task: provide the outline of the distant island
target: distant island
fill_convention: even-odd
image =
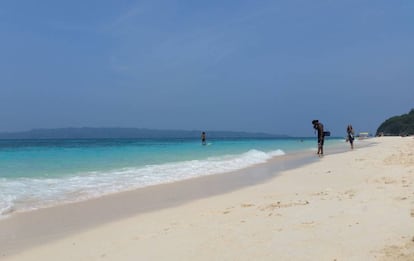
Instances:
[[[159,138],[200,138],[201,132],[203,131],[195,130],[188,131],[186,130],[163,130],[151,129],[129,128],[98,128],[84,127],[82,128],[68,128],[46,129],[34,129],[29,131],[19,132],[10,132],[0,133],[0,139],[96,139],[119,138],[131,139],[138,138],[146,139]],[[258,133],[226,131],[207,131],[207,138],[282,138],[289,137],[286,135],[278,135],[263,133]]]
[[[395,116],[388,119],[381,124],[377,130],[377,136],[383,136],[381,135],[390,136],[403,136],[414,135],[414,109],[410,109],[412,110],[407,114],[404,114],[399,116]]]

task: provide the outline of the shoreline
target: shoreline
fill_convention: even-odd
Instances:
[[[281,155],[274,156],[273,158],[262,163],[256,163],[252,165],[248,166],[244,166],[239,169],[233,170],[229,170],[225,172],[221,172],[203,175],[191,176],[181,179],[150,184],[133,188],[126,188],[122,190],[110,192],[104,192],[99,195],[93,196],[87,196],[82,198],[67,199],[63,199],[63,201],[58,203],[40,204],[36,204],[36,206],[29,208],[19,208],[15,209],[11,208],[10,210],[4,212],[3,215],[0,215],[0,221],[11,217],[17,214],[25,213],[49,208],[58,207],[62,205],[74,204],[99,198],[132,191],[137,190],[144,189],[155,186],[171,184],[178,182],[200,178],[207,176],[221,175],[225,175],[231,173],[243,172],[246,169],[253,168],[260,165],[267,164],[273,161],[278,161],[278,164],[284,164],[283,159],[289,159],[288,162],[293,162],[289,164],[293,166],[302,164],[301,161],[310,161],[304,159],[307,155],[311,158],[313,157],[309,152],[311,148],[303,149],[293,150]],[[329,149],[329,153],[339,153],[347,151],[337,140],[335,144],[326,144]],[[244,184],[244,186],[255,184],[253,183],[251,184]]]
[[[90,199],[27,211],[13,213],[9,216],[0,219],[0,253],[7,256],[37,245],[45,244],[49,242],[89,228],[131,216],[166,208],[175,207],[199,199],[223,194],[246,187],[253,186],[267,181],[275,177],[283,171],[300,167],[320,160],[312,151],[304,150],[275,157],[267,162],[251,166],[240,170],[218,174],[196,177],[169,183],[158,184],[132,190],[114,193]],[[341,145],[335,144],[327,147],[329,153],[341,153],[347,150]],[[106,205],[113,206],[108,209]],[[70,213],[70,218],[66,215]]]
[[[108,168],[98,160],[100,156],[92,158],[88,169],[82,169],[83,164],[79,156],[72,158],[71,154],[83,155],[84,151],[73,152],[68,155],[57,155],[56,166],[50,160],[46,160],[42,176],[38,173],[40,169],[34,162],[33,173],[31,168],[24,170],[24,166],[30,166],[33,156],[23,150],[22,157],[27,158],[22,163],[11,161],[11,167],[8,171],[7,153],[2,170],[5,190],[0,191],[0,197],[4,197],[0,204],[0,220],[14,213],[18,213],[65,204],[83,201],[107,195],[165,183],[170,183],[186,179],[208,175],[212,175],[235,171],[268,161],[272,156],[277,156],[311,148],[309,139],[305,142],[270,140],[270,143],[266,142],[256,141],[241,150],[237,150],[238,141],[234,147],[224,144],[216,147],[206,148],[193,144],[186,148],[182,155],[170,158],[164,158],[169,154],[174,154],[174,148],[182,146],[180,142],[160,151],[160,159],[150,151],[144,158],[137,152],[131,153],[128,148],[125,152],[127,159],[123,165],[119,166],[119,158],[124,152],[117,150],[106,149],[106,143],[101,144],[106,152],[104,158]],[[47,165],[58,167],[59,161],[66,162],[56,174],[51,174]],[[135,164],[128,163],[131,158],[143,158]],[[62,174],[68,165],[79,166],[74,168],[69,168],[66,174]],[[74,145],[70,142],[58,145],[64,147]],[[112,166],[110,155],[113,152],[113,160],[116,164]],[[85,147],[89,154],[94,154],[87,145]],[[49,156],[41,154],[40,158]],[[140,153],[145,153],[145,147]],[[65,148],[58,153],[64,152]],[[159,146],[156,142],[154,145]]]
[[[31,212],[26,215],[16,215],[9,219],[0,220],[0,231],[9,231],[0,235],[1,257],[16,260],[23,257],[33,260],[37,257],[52,256],[62,258],[61,247],[72,242],[98,250],[95,242],[112,241],[112,237],[130,235],[130,230],[141,229],[137,239],[140,247],[139,253],[147,257],[160,257],[178,260],[193,258],[197,260],[222,259],[235,259],[248,260],[254,257],[266,260],[282,257],[295,260],[304,260],[299,257],[284,255],[271,249],[285,247],[292,249],[288,242],[294,245],[306,238],[307,245],[305,253],[319,247],[328,247],[328,257],[340,255],[336,252],[331,253],[330,244],[339,236],[343,242],[336,242],[344,247],[360,241],[355,238],[355,233],[342,235],[347,228],[356,228],[373,218],[374,225],[379,222],[373,217],[365,218],[367,206],[360,209],[362,204],[378,210],[387,202],[388,198],[379,202],[370,200],[375,191],[359,191],[360,184],[373,184],[380,187],[401,182],[395,182],[382,169],[388,167],[372,160],[378,157],[392,158],[394,152],[388,150],[394,140],[399,147],[408,142],[414,143],[411,139],[391,138],[378,138],[373,146],[358,146],[354,151],[348,150],[347,144],[342,145],[344,153],[337,154],[327,149],[328,155],[319,160],[312,152],[306,152],[304,159],[311,160],[298,166],[290,166],[286,160],[279,159],[278,169],[274,169],[273,161],[243,170],[245,177],[240,172],[209,176],[148,188],[145,194],[142,190],[122,193],[95,200]],[[207,253],[210,246],[203,245],[201,249],[206,256],[192,256],[189,247],[184,246],[174,250],[167,245],[184,240],[201,243],[207,241],[215,247],[220,247],[222,240],[211,240],[223,231],[229,232],[221,235],[229,245],[231,250],[223,249],[224,253],[217,252]],[[409,214],[410,208],[403,210],[408,215],[401,215],[392,204],[391,211],[380,212],[384,218],[383,225],[397,216],[404,216],[393,223],[390,232],[399,235],[397,239],[407,241],[411,239],[406,227],[408,221],[412,221]],[[390,242],[388,231],[377,227],[368,246],[369,252],[379,245]],[[397,201],[407,208],[406,204],[413,206],[412,195],[405,192],[414,181],[403,172],[404,196],[405,200]],[[117,251],[112,245],[98,251],[112,253],[130,247],[133,241],[119,239]],[[243,248],[236,252],[234,243],[249,242],[249,247],[261,249],[261,253],[250,253]],[[89,251],[79,246],[71,252],[78,260],[81,256],[86,260],[100,259],[98,255],[87,259],[84,251]],[[149,249],[140,248],[156,243],[168,254],[154,253]],[[254,237],[270,237],[263,245],[257,245]],[[166,229],[151,241],[152,233],[161,229]],[[366,233],[372,230],[368,223],[360,232]],[[288,240],[293,236],[299,236],[297,243]],[[319,237],[329,239],[318,246]],[[149,205],[143,206],[139,204],[139,199],[146,201]],[[114,255],[110,260],[125,260]],[[182,223],[181,229],[171,223]],[[358,198],[358,194],[364,194],[368,198]],[[164,243],[163,233],[170,240]],[[393,193],[401,192],[402,188],[397,188]],[[239,231],[240,225],[244,226],[246,230]],[[234,185],[232,189],[220,186]],[[132,248],[125,252],[133,255]],[[310,208],[320,209],[308,213]],[[275,240],[277,245],[267,246]],[[243,215],[237,216],[232,212],[239,212]],[[337,227],[337,223],[349,225]],[[272,238],[276,235],[280,236],[280,240]],[[323,229],[318,231],[318,222]],[[318,260],[333,260],[319,257]],[[261,176],[263,180],[257,180],[257,175]],[[190,232],[181,239],[184,232]],[[384,241],[383,233],[389,239]],[[408,168],[412,164],[409,157]],[[247,182],[241,186],[237,182]],[[349,211],[356,215],[348,216]],[[190,228],[184,225],[193,224]],[[378,260],[372,257],[367,260]],[[311,235],[319,235],[316,239]],[[344,213],[330,213],[339,211]],[[62,259],[72,260],[68,257]],[[227,238],[231,235],[235,238]]]

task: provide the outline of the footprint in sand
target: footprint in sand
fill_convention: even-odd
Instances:
[[[296,206],[302,206],[307,205],[310,203],[307,201],[300,201],[287,203],[283,203],[279,201],[278,202],[270,204],[264,207],[259,208],[263,211],[266,210],[272,210],[282,208],[286,208]]]
[[[403,245],[393,245],[385,247],[381,252],[384,257],[384,260],[414,260],[414,249],[412,246],[412,242],[408,242]]]
[[[242,208],[246,208],[256,206],[254,204],[246,203],[242,204],[241,205]]]
[[[395,200],[402,201],[409,199],[408,198],[404,196],[400,196],[402,197],[396,197]]]
[[[309,228],[307,229],[314,228],[317,224],[317,223],[313,221],[307,221],[305,222],[301,222],[301,223],[296,225],[297,228]]]
[[[220,213],[224,214],[228,214],[232,212],[230,211],[236,207],[228,207],[223,211]]]
[[[344,192],[343,195],[347,196],[350,200],[351,199],[355,196],[356,192],[353,190],[348,190]]]
[[[393,179],[389,177],[382,177],[379,179],[375,179],[374,181],[375,183],[386,184],[393,184],[397,183],[397,180]]]

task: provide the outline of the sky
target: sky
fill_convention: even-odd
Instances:
[[[295,136],[314,136],[311,120],[319,119],[334,136],[346,136],[346,125],[352,124],[356,132],[368,131],[374,133],[381,123],[389,117],[408,113],[414,106],[414,1],[353,0],[345,1],[323,0],[305,1],[290,0],[280,1],[254,0],[200,1],[164,0],[136,1],[76,0],[66,1],[44,0],[1,0],[0,8],[0,132],[22,131],[39,128],[86,127],[123,127],[212,131],[216,130],[262,132]]]

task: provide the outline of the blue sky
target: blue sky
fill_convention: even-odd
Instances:
[[[79,127],[131,127],[165,129],[257,131],[298,136],[313,136],[311,120],[318,119],[336,136],[344,136],[347,124],[352,123],[357,131],[375,132],[380,123],[391,116],[407,113],[414,105],[414,1],[294,1],[174,1],[77,1],[35,1],[3,0],[0,4],[0,120],[0,131],[19,131],[38,128]]]

